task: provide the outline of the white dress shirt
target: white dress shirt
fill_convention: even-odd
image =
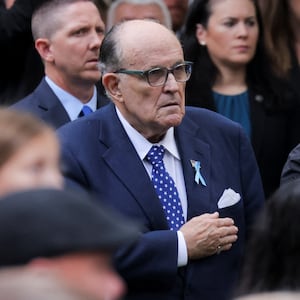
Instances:
[[[87,103],[83,104],[80,100],[64,90],[54,83],[50,78],[46,76],[45,79],[48,84],[63,106],[68,114],[71,121],[72,121],[78,118],[78,116],[82,109],[83,105],[89,106],[93,112],[96,110],[97,106],[97,91],[95,86],[94,88],[94,92],[92,98]]]

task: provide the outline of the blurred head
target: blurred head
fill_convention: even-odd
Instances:
[[[235,298],[235,300],[296,300],[300,299],[300,293],[298,292],[287,291],[289,290],[286,291],[270,292],[259,293],[251,295],[243,296],[244,297]]]
[[[82,293],[93,297],[98,300],[107,300],[105,299],[115,300],[119,299],[125,293],[126,289],[125,284],[123,280],[114,269],[111,260],[111,254],[99,251],[100,252],[82,252],[66,254],[57,257],[47,258],[40,258],[34,259],[26,266],[30,269],[53,273],[53,275],[65,283],[67,287],[77,290]]]
[[[184,97],[185,81],[189,78],[190,72],[189,66],[185,64],[181,45],[174,33],[165,27],[155,22],[140,20],[133,20],[116,25],[112,31],[108,33],[102,44],[100,60],[104,72],[103,83],[108,94],[127,121],[149,141],[159,141],[169,128],[180,124],[185,112],[185,101]],[[167,72],[167,68],[174,71]]]
[[[247,250],[243,276],[240,286],[241,294],[245,294],[268,291],[289,290],[299,290],[300,286],[300,260],[299,256],[300,248],[300,228],[298,225],[298,220],[300,213],[300,180],[295,180],[282,186],[267,200],[265,208],[257,220],[254,227],[248,249]]]
[[[62,176],[60,172],[60,152],[58,140],[53,129],[34,117],[23,112],[19,112],[6,109],[0,109],[0,128],[1,132],[0,139],[0,195],[15,191],[38,187],[47,187],[62,188],[63,183]]]
[[[186,16],[188,8],[189,2],[188,0],[164,0],[164,1],[168,8],[170,12],[172,21],[172,27],[175,32],[181,29],[185,21]]]
[[[102,40],[104,36],[105,27],[97,7],[92,0],[53,0],[44,2],[34,13],[32,19],[32,30],[35,41],[36,48],[44,62],[46,75],[63,88],[68,91],[70,86],[93,86],[96,82],[100,80],[100,73],[98,65],[99,51]]]
[[[100,300],[111,299],[118,299],[125,291],[124,283],[112,267],[111,256],[121,246],[125,245],[129,246],[138,236],[138,227],[100,204],[96,204],[94,199],[87,194],[70,191],[50,189],[35,189],[17,193],[13,193],[3,197],[0,200],[0,267],[21,266],[53,274],[71,288],[95,297]]]
[[[300,18],[300,2],[296,0],[286,0],[288,5],[289,13],[289,17],[293,23],[298,24],[296,25],[299,26]]]
[[[259,35],[259,27],[256,14],[256,8],[253,0],[212,0],[208,1],[202,0],[196,0],[191,9],[195,9],[198,13],[197,17],[198,21],[194,24],[195,28],[195,35],[198,42],[201,46],[206,47],[210,57],[214,64],[219,68],[223,66],[231,66],[234,68],[237,66],[245,66],[254,56]]]
[[[164,25],[168,28],[172,29],[171,21],[171,17],[167,7],[163,1],[164,0],[116,0],[110,5],[107,16],[106,30],[109,31],[112,26],[120,22],[129,20],[138,19],[146,19],[153,20],[159,23]]]
[[[96,298],[92,298],[85,294],[81,293],[75,289],[70,288],[66,283],[53,273],[37,271],[21,267],[12,267],[8,268],[4,268],[0,270],[0,300],[54,300],[99,300]]]

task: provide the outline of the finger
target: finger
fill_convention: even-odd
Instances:
[[[219,245],[223,246],[227,244],[231,244],[235,242],[238,238],[238,236],[236,235],[228,235],[228,236],[221,238],[220,237],[219,243],[220,241]]]
[[[218,245],[216,249],[216,254],[220,254],[220,253],[222,250],[222,246],[220,245]]]
[[[232,245],[231,243],[224,245],[220,245],[216,248],[215,253],[218,254],[219,254],[223,251],[227,251],[231,249]]]
[[[230,226],[234,225],[234,220],[231,218],[219,218],[217,221],[217,226],[220,227],[226,226]]]
[[[194,218],[199,219],[218,219],[219,217],[219,213],[217,212],[213,212],[215,213],[205,213],[200,215]]]
[[[218,232],[220,237],[227,236],[227,235],[231,235],[235,234],[235,236],[238,232],[238,227],[234,226],[225,226],[227,227],[222,227],[218,228]]]

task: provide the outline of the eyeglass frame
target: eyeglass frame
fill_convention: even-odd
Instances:
[[[184,61],[184,62],[177,64],[174,66],[170,68],[164,67],[155,67],[144,71],[140,70],[120,69],[116,71],[112,72],[118,74],[118,73],[122,74],[133,75],[138,75],[145,78],[150,86],[154,87],[163,86],[167,81],[169,74],[171,73],[174,77],[177,82],[187,82],[189,79],[191,75],[193,62],[189,61]],[[154,85],[150,83],[149,78],[149,72],[156,70],[160,70],[160,69],[164,70],[168,70],[167,71],[164,82],[162,84]],[[185,80],[177,80],[174,74],[174,70],[178,67],[183,65],[189,67],[189,74],[187,74],[187,79]]]

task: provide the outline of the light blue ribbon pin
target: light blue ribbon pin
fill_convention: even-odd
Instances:
[[[200,161],[196,161],[192,160],[191,161],[192,166],[195,168],[195,181],[198,185],[199,184],[199,180],[203,186],[207,186],[205,181],[200,171],[201,167]]]

